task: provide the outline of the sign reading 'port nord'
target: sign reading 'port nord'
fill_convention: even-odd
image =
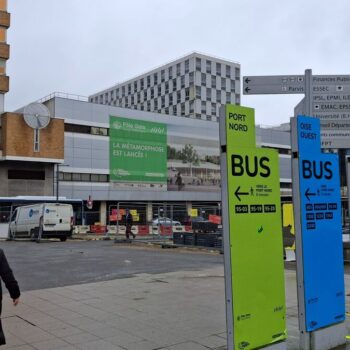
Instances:
[[[226,155],[223,178],[227,178],[227,187],[223,184],[223,198],[227,195],[227,202],[225,234],[229,234],[229,244],[230,250],[224,252],[230,256],[229,263],[225,257],[226,274],[229,270],[231,276],[233,339],[234,349],[253,349],[258,348],[282,341],[286,338],[285,303],[281,218],[278,153],[274,150],[256,148],[254,114],[254,109],[239,106],[227,105],[226,110],[222,115],[224,120],[220,126],[222,156],[226,151]],[[226,130],[225,136],[222,131],[223,126]]]

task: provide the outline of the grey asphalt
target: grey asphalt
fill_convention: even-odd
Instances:
[[[116,244],[112,241],[72,241],[62,242],[44,241],[39,244],[27,241],[20,241],[10,242],[2,241],[0,247],[4,250],[22,290],[33,290],[103,281],[129,277],[142,273],[155,274],[180,271],[194,271],[214,267],[223,264],[223,256],[216,253],[190,252],[180,252],[174,249],[170,250],[164,250],[157,248],[151,248],[127,247]]]

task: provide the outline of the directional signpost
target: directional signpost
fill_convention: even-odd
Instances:
[[[320,119],[299,116],[291,119],[292,145],[292,155],[293,198],[296,238],[298,303],[299,313],[299,326],[301,334],[301,341],[300,348],[306,350],[328,350],[345,343],[345,301],[342,236],[339,162],[337,154],[321,153],[320,130]]]
[[[312,75],[312,70],[306,70],[304,75],[264,76],[249,76],[243,77],[243,94],[249,95],[262,94],[305,94],[305,98],[296,107],[296,115],[300,114],[313,116],[325,121],[345,121],[350,123],[350,75]],[[328,130],[324,132],[322,123],[321,134],[322,148],[350,148],[349,130],[344,134],[344,128],[334,129],[338,132],[332,133]]]
[[[256,148],[254,109],[239,106],[227,105],[221,109],[220,128],[222,195],[225,261],[226,308],[228,333],[228,350],[266,349],[273,350],[286,350],[286,319],[283,255],[279,177],[279,165],[278,154],[276,150]]]

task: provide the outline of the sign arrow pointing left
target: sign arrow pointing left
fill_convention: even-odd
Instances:
[[[238,200],[241,201],[240,195],[241,196],[245,195],[249,195],[249,193],[247,192],[238,192],[240,191],[240,187],[239,185],[235,192],[235,195]]]
[[[307,188],[306,192],[305,190],[305,196],[308,200],[309,202],[310,200],[310,196],[316,196],[316,193],[314,193],[310,192],[310,188]]]

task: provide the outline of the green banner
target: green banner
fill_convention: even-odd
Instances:
[[[167,184],[167,124],[110,116],[110,180],[121,182],[149,183]]]
[[[255,139],[254,110],[238,106],[227,106],[226,110],[228,195],[229,219],[233,305],[233,328],[235,349],[256,349],[286,339],[286,320],[283,255],[279,177],[279,161],[277,151],[256,148]]]

